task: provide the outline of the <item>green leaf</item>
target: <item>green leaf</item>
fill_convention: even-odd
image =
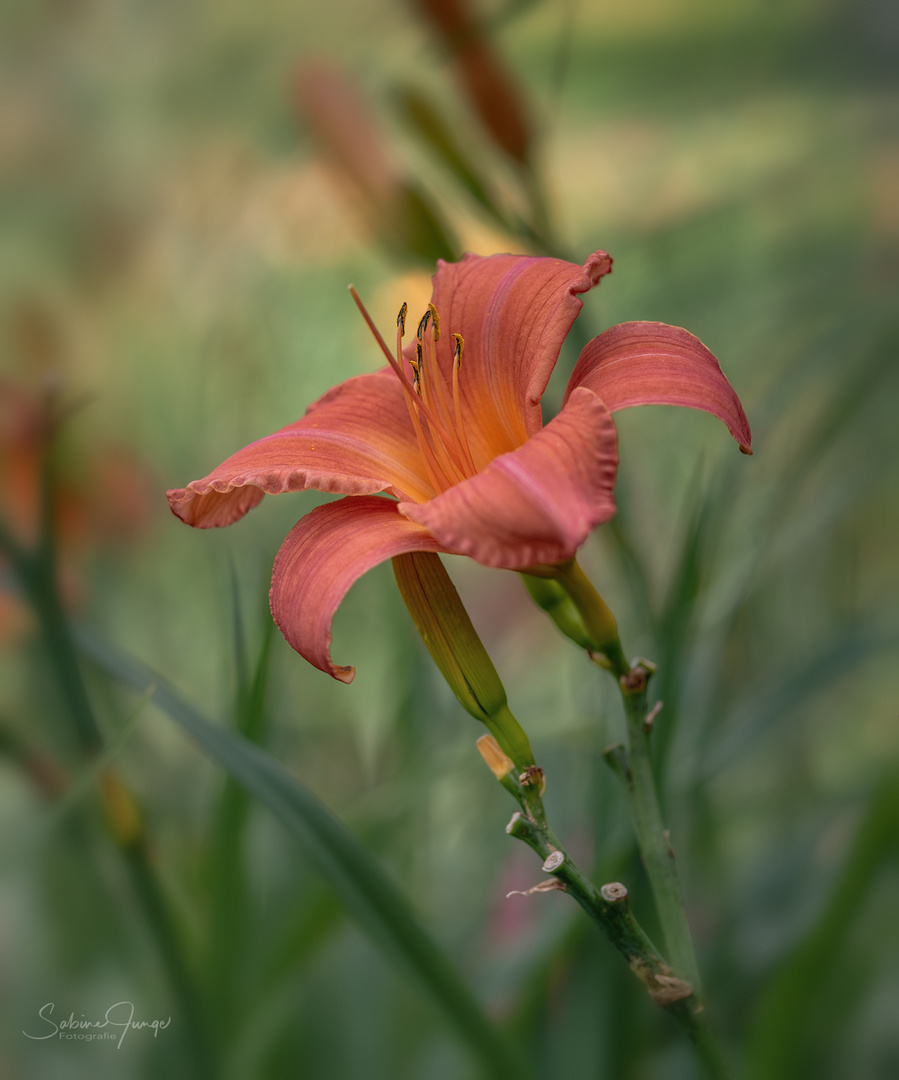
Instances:
[[[246,957],[248,947],[247,930],[250,905],[244,838],[252,806],[252,796],[232,776],[226,775],[218,804],[212,815],[207,873],[211,905],[208,923],[208,957],[206,965],[208,993],[214,998],[216,1016],[227,1019],[236,1006],[235,980],[228,975],[235,972]],[[234,624],[234,663],[236,675],[234,723],[238,732],[254,743],[262,743],[266,728],[266,694],[274,627],[267,604],[261,613],[259,640],[254,665],[250,666],[235,572],[232,567],[232,600]]]
[[[76,635],[80,650],[110,676],[140,694],[154,684],[153,704],[169,715],[200,748],[278,818],[358,922],[392,958],[401,960],[423,982],[491,1079],[527,1077],[527,1070],[503,1035],[494,1027],[440,948],[422,927],[408,903],[367,850],[328,809],[275,759],[240,735],[206,718],[158,675],[138,661],[115,650],[82,627]]]

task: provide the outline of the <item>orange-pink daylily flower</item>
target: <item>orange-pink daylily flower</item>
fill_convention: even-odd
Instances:
[[[611,328],[585,345],[570,380],[561,412],[544,427],[540,401],[565,338],[583,303],[579,298],[611,270],[611,257],[599,250],[581,266],[555,259],[511,255],[467,256],[457,264],[439,263],[430,306],[415,332],[399,319],[395,354],[379,339],[390,365],[339,384],[314,403],[300,420],[242,449],[204,478],[167,494],[174,513],[189,525],[208,527],[230,525],[269,494],[313,488],[346,496],[305,514],[287,536],[274,564],[271,597],[272,614],[290,644],[313,665],[347,683],[355,669],[333,664],[330,655],[332,617],[349,588],[369,567],[413,550],[464,554],[487,566],[519,570],[570,561],[593,528],[614,515],[613,489],[618,460],[613,411],[640,404],[672,404],[705,410],[721,419],[746,453],[752,437],[741,404],[710,351],[687,331],[658,322],[629,322]]]

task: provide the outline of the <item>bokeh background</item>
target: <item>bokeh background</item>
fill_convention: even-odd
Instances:
[[[547,399],[550,414],[583,340],[624,319],[655,319],[688,327],[716,352],[753,424],[755,456],[744,459],[714,419],[659,407],[620,413],[619,516],[587,542],[582,560],[618,616],[626,651],[659,662],[656,754],[714,1021],[741,1077],[889,1078],[899,1074],[897,595],[896,327],[890,321],[897,283],[896,13],[887,2],[486,0],[472,9],[528,126],[527,164],[496,142],[459,82],[454,42],[410,0],[305,2],[10,0],[0,34],[0,329],[3,401],[0,491],[5,528],[27,545],[35,535],[46,402],[64,414],[52,465],[60,587],[103,746],[102,771],[73,732],[73,692],[7,558],[0,597],[0,1076],[44,1080],[171,1076],[394,1080],[494,1076],[427,988],[268,810],[233,786],[152,696],[128,690],[98,655],[134,655],[204,715],[260,741],[376,858],[488,1013],[540,1076],[692,1077],[700,1074],[688,1047],[577,908],[560,894],[504,898],[539,881],[538,861],[502,831],[513,808],[474,750],[479,731],[432,670],[385,565],[354,586],[335,623],[335,659],[358,667],[351,687],[311,670],[272,629],[266,603],[271,563],[285,533],[322,495],[270,497],[235,528],[191,531],[170,516],[163,492],[204,474],[240,446],[294,419],[333,383],[381,364],[345,289],[352,282],[386,329],[402,301],[424,305],[436,252],[549,251],[580,261],[601,246],[615,257],[614,272],[588,298]],[[651,933],[655,916],[615,780],[600,758],[622,723],[613,689],[530,603],[516,576],[447,560],[547,774],[550,817],[597,881],[623,880]],[[173,1019],[164,1032],[130,1031],[122,1045],[41,1040],[40,1007],[91,1019],[125,999],[142,1019]],[[352,123],[350,146],[371,147],[361,171],[333,141],[341,125],[315,111],[316,90],[335,68],[353,81],[370,118]],[[409,117],[409,101],[430,101],[486,186],[486,199],[447,167]],[[399,188],[416,196],[396,217],[384,201]]]

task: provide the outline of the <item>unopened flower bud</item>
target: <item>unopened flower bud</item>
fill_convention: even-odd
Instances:
[[[562,633],[587,650],[593,660],[620,676],[629,672],[629,666],[624,656],[619,639],[617,624],[613,614],[577,563],[575,558],[568,562],[549,567],[531,567],[529,573],[522,575],[529,592],[536,603],[548,613]]]
[[[522,573],[521,577],[531,597],[537,605],[547,613],[563,634],[584,649],[589,650],[595,646],[587,632],[575,606],[568,595],[559,583],[549,578],[544,578]]]

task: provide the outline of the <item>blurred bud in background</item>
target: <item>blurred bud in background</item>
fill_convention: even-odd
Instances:
[[[501,62],[479,21],[470,10],[466,0],[414,0],[415,5],[436,32],[447,51],[459,81],[471,106],[494,143],[511,158],[522,165],[529,165],[532,146],[530,126],[525,107],[518,89]]]
[[[394,252],[432,263],[439,258],[451,260],[459,256],[458,248],[429,198],[401,171],[378,128],[376,119],[350,75],[335,63],[324,59],[306,61],[297,71],[293,83],[293,99],[299,118],[346,184],[376,238]]]

